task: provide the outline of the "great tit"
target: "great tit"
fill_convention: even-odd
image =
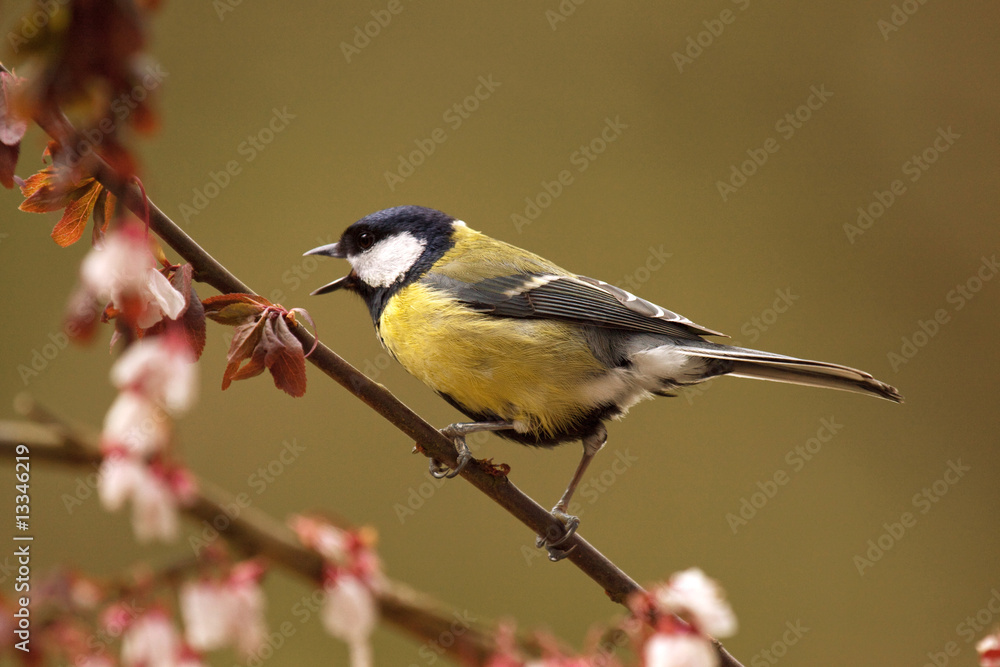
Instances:
[[[472,459],[464,437],[476,431],[495,431],[498,436],[528,445],[546,447],[581,439],[584,454],[567,488],[551,512],[567,529],[557,538],[538,540],[556,560],[559,546],[574,532],[580,520],[568,514],[569,500],[591,460],[607,441],[606,420],[622,418],[632,405],[647,398],[676,395],[677,390],[722,375],[767,380],[865,393],[897,402],[904,400],[895,388],[853,368],[705,341],[704,336],[725,336],[605,282],[572,273],[536,255],[468,228],[465,223],[435,209],[404,205],[373,213],[348,226],[339,241],[304,253],[346,259],[352,265],[349,274],[312,292],[320,295],[344,288],[360,295],[368,307],[381,344],[411,373],[475,422],[450,425],[444,432],[453,439],[459,452],[457,469],[451,471],[431,460],[432,474],[453,477]]]

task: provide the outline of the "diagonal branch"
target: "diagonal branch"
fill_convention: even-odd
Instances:
[[[73,138],[77,135],[69,121],[59,110],[46,109],[33,119],[47,133],[62,145],[72,163],[82,165],[85,172],[91,174],[142,220],[148,208],[150,227],[172,248],[194,267],[196,279],[224,293],[255,293],[200,246],[161,210],[143,195],[131,179],[124,178],[91,149],[85,156],[78,153]],[[398,399],[383,386],[371,380],[320,342],[308,359],[319,369],[344,387],[414,441],[425,454],[453,467],[457,464],[457,453],[452,442]],[[537,534],[559,534],[563,528],[548,511],[520,490],[506,476],[496,477],[489,464],[467,465],[460,475]],[[566,558],[604,589],[611,600],[622,604],[630,594],[643,590],[636,582],[576,532],[565,544],[571,551]],[[300,325],[292,330],[305,349],[310,349],[316,342],[313,336]],[[716,642],[722,665],[733,666],[741,665]]]

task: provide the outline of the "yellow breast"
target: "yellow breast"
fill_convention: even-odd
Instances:
[[[471,413],[495,413],[500,419],[512,421],[519,432],[552,435],[570,426],[592,407],[583,394],[583,384],[600,376],[604,368],[594,357],[581,331],[567,324],[543,320],[490,317],[448,299],[438,291],[419,282],[403,288],[388,303],[380,318],[379,331],[384,344],[408,371],[436,391],[447,394]]]

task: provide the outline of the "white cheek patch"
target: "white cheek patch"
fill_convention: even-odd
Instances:
[[[351,255],[347,258],[362,281],[374,287],[388,287],[397,281],[412,267],[422,254],[427,241],[418,239],[408,232],[403,232],[382,240],[360,255]]]

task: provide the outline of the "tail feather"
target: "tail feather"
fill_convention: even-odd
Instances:
[[[896,388],[876,379],[869,373],[842,365],[798,358],[731,346],[711,344],[705,347],[689,345],[679,346],[678,350],[693,356],[731,361],[731,368],[725,373],[732,376],[835,389],[870,394],[899,403],[903,403],[903,398]]]

